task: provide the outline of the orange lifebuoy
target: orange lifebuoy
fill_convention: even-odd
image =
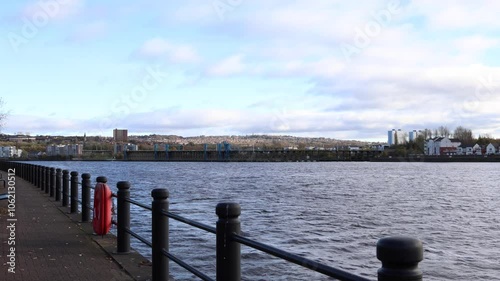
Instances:
[[[94,200],[93,225],[94,232],[98,235],[104,235],[108,233],[111,227],[112,207],[112,194],[110,189],[108,185],[104,183],[97,183],[95,187]]]

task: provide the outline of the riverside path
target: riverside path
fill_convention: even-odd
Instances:
[[[135,280],[95,241],[92,234],[84,231],[82,225],[72,220],[60,206],[60,202],[56,202],[42,191],[19,177],[15,181],[15,202],[9,206],[8,200],[0,200],[0,257],[1,263],[0,280],[13,281],[42,281],[46,280],[55,281],[77,280],[82,281],[89,281],[108,280],[112,281],[125,280]],[[0,185],[0,193],[7,193],[7,189]],[[6,179],[7,174],[2,171],[2,178]],[[13,211],[15,220],[8,215]]]

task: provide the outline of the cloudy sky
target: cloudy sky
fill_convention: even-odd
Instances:
[[[478,133],[487,133],[500,138],[500,1],[430,1],[381,1],[299,0],[187,0],[177,1],[147,0],[141,1],[43,0],[39,1],[5,1],[0,12],[0,96],[4,101],[3,110],[10,113],[1,132],[7,133],[28,132],[32,134],[91,135],[112,135],[112,128],[129,128],[129,134],[176,134],[184,136],[233,134],[282,134],[300,136],[320,136],[344,139],[386,140],[387,130],[400,128],[407,130],[463,125]]]

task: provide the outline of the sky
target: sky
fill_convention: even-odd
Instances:
[[[387,130],[400,128],[405,131],[446,126],[452,130],[459,125],[469,128],[476,134],[487,134],[500,139],[500,1],[490,0],[421,1],[377,0],[368,1],[310,0],[193,0],[173,1],[153,0],[133,1],[55,0],[23,1],[2,2],[0,13],[0,96],[3,100],[2,111],[8,113],[1,132],[10,134],[21,132],[33,135],[94,135],[111,136],[114,128],[129,129],[129,135],[148,134],[172,134],[184,136],[270,134],[375,141],[387,141]]]

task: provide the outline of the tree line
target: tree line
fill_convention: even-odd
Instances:
[[[461,126],[456,127],[453,131],[446,126],[440,126],[437,128],[432,130],[430,129],[424,129],[420,135],[416,138],[418,139],[419,137],[425,141],[426,140],[431,138],[440,137],[444,137],[453,138],[459,140],[463,144],[472,144],[476,143],[480,144],[480,145],[498,141],[498,140],[494,138],[489,134],[483,134],[478,136],[478,138],[475,138],[473,133],[471,129]]]

